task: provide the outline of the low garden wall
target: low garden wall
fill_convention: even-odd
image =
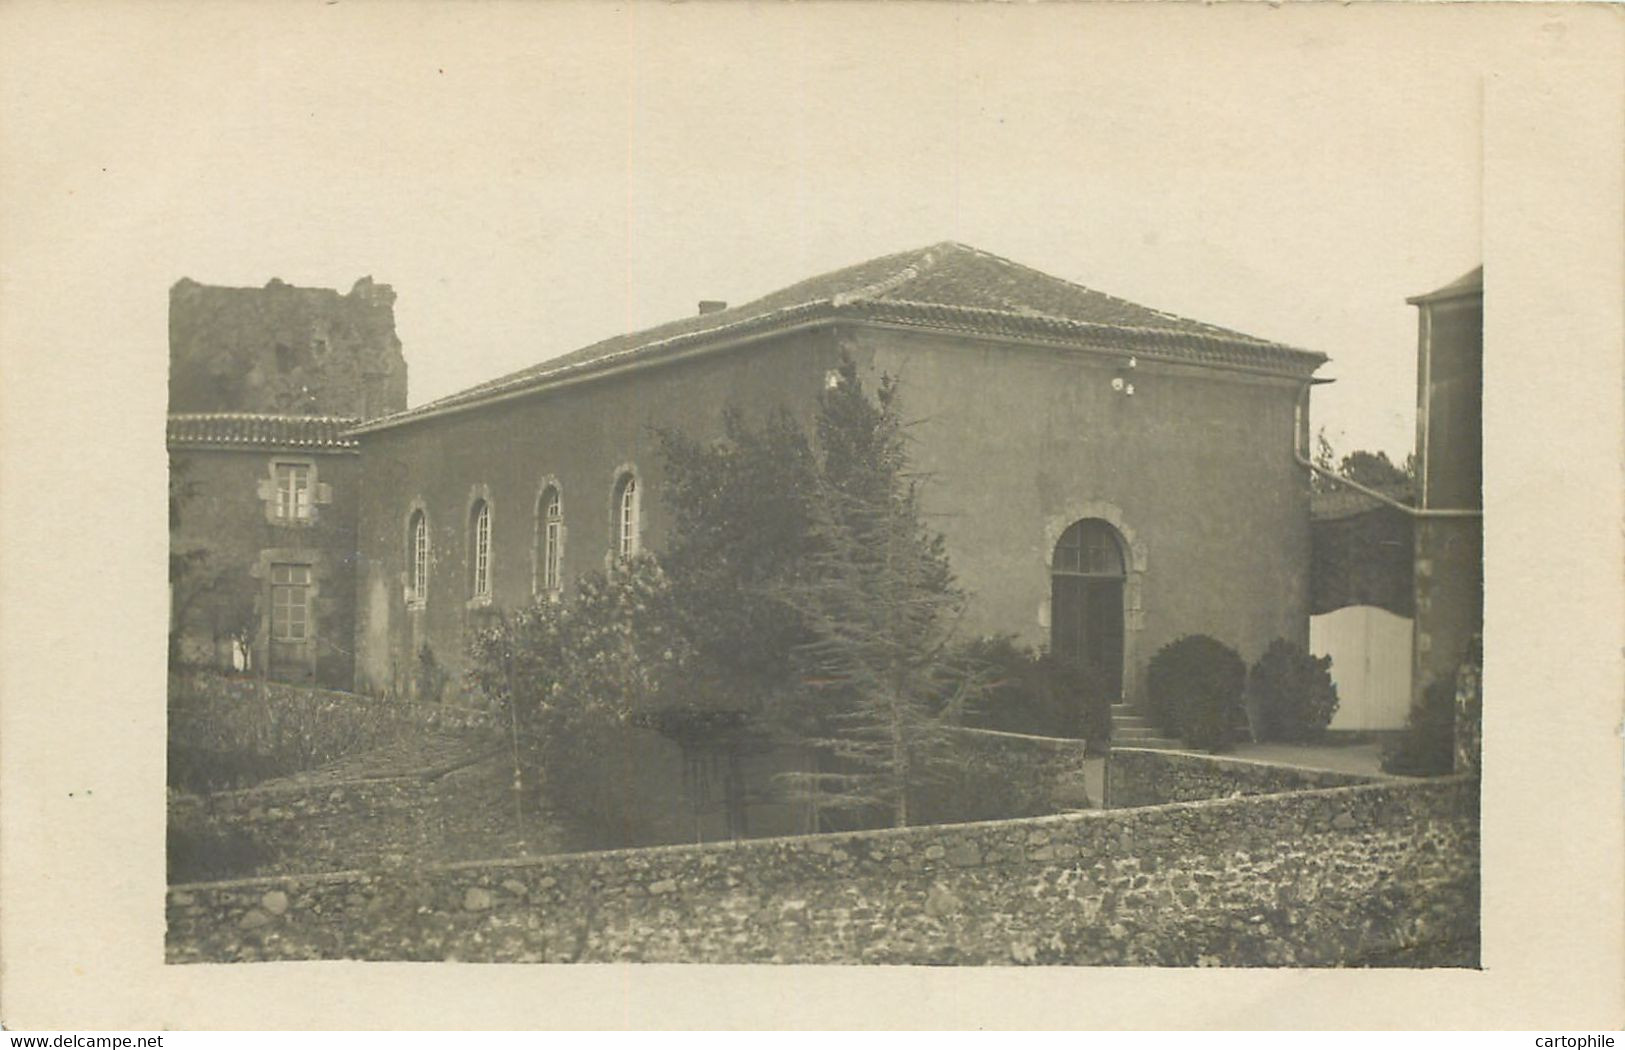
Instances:
[[[1084,741],[963,728],[954,734],[959,751],[950,770],[913,801],[912,821],[920,824],[951,823],[1045,815],[1099,804],[1101,759],[1084,760]],[[594,842],[598,846],[647,846],[722,841],[736,837],[729,827],[723,767],[699,777],[677,742],[652,729],[628,729],[595,745],[593,775],[603,778],[602,793],[617,795],[617,840]],[[805,833],[812,829],[812,814],[784,783],[783,774],[808,768],[808,757],[799,749],[779,746],[745,754],[738,767],[745,804],[744,826],[737,837],[762,838]],[[874,827],[884,814],[848,812],[823,815],[825,830],[855,830]]]
[[[1105,806],[1115,809],[1236,796],[1245,796],[1370,783],[1377,778],[1371,776],[1293,767],[1252,760],[1200,754],[1145,749],[1113,748],[1106,764]]]
[[[450,768],[340,783],[294,781],[205,795],[171,792],[168,801],[168,864],[172,881],[342,870],[363,866],[397,865],[425,857],[497,855],[511,849],[517,830],[512,807],[512,765],[501,755],[473,753],[470,760]],[[531,814],[526,840],[540,846],[539,835],[531,825],[546,826],[540,816]]]
[[[1096,807],[1101,804],[1100,770],[1105,760],[1086,757],[1084,740],[1046,737],[981,729],[961,729],[955,736],[961,752],[952,776],[935,790],[935,797],[920,801],[920,823],[962,822],[1048,815],[1067,810]]]
[[[491,735],[501,728],[494,716],[483,710],[378,698],[260,680],[251,677],[196,670],[170,674],[168,692],[168,736],[169,784],[193,792],[246,787],[261,781],[311,770],[343,757],[438,732],[466,735]]]
[[[343,720],[350,714],[351,720],[372,722],[372,712],[385,712],[389,717],[429,728],[460,729],[502,727],[495,713],[482,708],[390,698],[261,680],[250,675],[228,674],[211,670],[195,670],[172,673],[170,687],[172,706],[207,709],[214,714],[218,705],[224,710],[251,711],[260,700],[282,711],[312,705],[329,720]]]
[[[1248,965],[1477,965],[1478,784],[1474,778],[1441,778],[1074,813],[1028,819],[496,861],[171,886],[168,898],[168,959],[173,962],[332,958],[407,960],[785,963]]]
[[[395,775],[335,777],[333,770],[278,779],[243,789],[195,793],[172,791],[169,798],[170,870],[177,881],[330,871],[417,859],[496,855],[513,813],[511,762],[501,742],[473,740],[443,751],[438,763],[416,770],[385,762]],[[1082,742],[982,731],[963,732],[963,759],[917,810],[918,823],[944,823],[1043,815],[1100,803],[1100,760],[1091,759],[1086,771]],[[578,849],[729,841],[720,779],[693,777],[677,744],[650,730],[632,730],[623,735],[621,750],[595,756],[626,797],[625,810],[638,816],[636,824],[617,827],[619,841],[602,842],[547,814],[528,813],[528,823],[546,825],[547,835],[528,827],[525,838],[533,853],[544,838],[552,850],[571,840]],[[742,766],[752,786],[745,837],[770,837],[807,832],[807,814],[774,785],[774,772],[792,766],[790,754],[751,755]]]

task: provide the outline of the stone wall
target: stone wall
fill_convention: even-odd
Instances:
[[[172,793],[167,807],[172,843],[176,835],[198,837],[199,845],[191,849],[185,840],[171,846],[170,871],[206,869],[222,874],[316,873],[403,860],[429,829],[428,811],[436,798],[435,785],[424,776],[403,776],[337,785],[288,784],[205,795]]]
[[[178,962],[327,958],[552,962],[575,961],[1143,965],[1477,965],[1478,895],[1477,780],[1440,778],[994,822],[487,862],[172,886],[168,896],[168,960]]]
[[[1107,762],[1105,806],[1116,809],[1159,805],[1169,803],[1356,785],[1373,781],[1372,776],[1285,766],[1253,760],[1169,751],[1114,748]]]
[[[514,811],[512,763],[498,746],[495,753],[475,751],[431,769],[410,774],[334,782],[315,777],[204,796],[171,793],[168,808],[168,864],[172,882],[399,867],[407,864],[484,857],[511,857],[563,852],[554,823],[545,814]]]
[[[303,718],[329,729],[337,737],[354,740],[364,747],[384,742],[363,737],[363,730],[376,732],[379,726],[417,727],[426,730],[468,731],[502,729],[506,726],[494,708],[466,705],[419,702],[260,679],[250,674],[228,674],[207,670],[188,670],[172,674],[169,681],[169,703],[172,716],[206,718],[220,727],[220,733],[250,734],[263,730],[262,723],[272,719]]]
[[[170,858],[179,878],[196,879],[332,871],[430,857],[504,856],[495,828],[479,829],[511,814],[511,763],[501,739],[488,735],[451,738],[417,770],[385,764],[388,774],[337,767],[277,779],[252,787],[201,794],[172,793],[169,804],[170,825],[199,844]],[[601,751],[596,757],[625,799],[617,811],[637,817],[597,831],[551,813],[546,836],[531,832],[531,853],[543,838],[580,849],[620,846],[654,846],[802,834],[811,830],[805,806],[786,796],[774,781],[775,772],[795,766],[791,751],[749,755],[739,768],[746,785],[746,817],[741,828],[729,831],[721,771],[696,778],[677,743],[650,730],[627,730],[624,750]],[[1084,742],[966,729],[963,756],[950,782],[939,784],[917,806],[917,823],[949,823],[1043,815],[1100,804],[1100,759],[1083,759]],[[211,842],[240,845],[235,856],[210,857]],[[857,830],[875,826],[855,819],[848,825],[826,823],[825,830]],[[400,703],[403,713],[446,707]],[[346,701],[377,703],[345,695]]]

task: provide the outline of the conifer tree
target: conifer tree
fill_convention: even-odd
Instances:
[[[925,526],[919,497],[923,478],[912,473],[895,379],[884,377],[872,402],[864,393],[854,363],[845,359],[821,400],[817,423],[819,462],[810,514],[810,541],[804,578],[788,590],[785,600],[800,612],[812,640],[797,652],[818,718],[818,728],[804,742],[824,758],[817,768],[791,778],[819,808],[882,811],[895,826],[909,825],[917,793],[949,770],[954,760],[953,722],[970,694],[975,678],[956,665],[950,647],[965,599],[955,586],[942,537]]]

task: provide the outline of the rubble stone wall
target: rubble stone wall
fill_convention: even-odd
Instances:
[[[1478,965],[1478,781],[1449,777],[1073,813],[1027,819],[485,862],[178,885],[168,892],[168,960],[174,962],[331,958],[398,960],[785,963],[1189,965]]]
[[[1105,804],[1114,809],[1158,805],[1168,803],[1356,785],[1373,781],[1373,776],[1295,767],[1245,759],[1145,749],[1114,748],[1107,762]]]

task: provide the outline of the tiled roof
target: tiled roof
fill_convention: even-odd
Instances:
[[[1058,345],[1105,348],[1190,363],[1249,368],[1308,377],[1327,357],[1156,310],[1093,290],[961,244],[948,242],[887,256],[814,277],[737,307],[687,317],[642,331],[614,337],[409,410],[366,423],[361,431],[385,427],[598,370],[671,354],[691,347],[758,334],[801,323],[845,319],[1005,337]]]
[[[168,415],[167,442],[168,446],[233,446],[249,448],[294,448],[341,451],[357,449],[358,441],[346,433],[361,420],[355,418],[238,413],[176,413]]]
[[[1479,266],[1448,284],[1431,292],[1407,299],[1408,303],[1419,304],[1472,295],[1483,295],[1483,267]]]
[[[1340,486],[1333,490],[1312,492],[1311,497],[1311,519],[1320,521],[1335,520],[1350,517],[1388,506],[1379,500],[1350,488]],[[1379,486],[1378,491],[1399,502],[1407,504],[1414,504],[1414,494],[1411,484]]]

